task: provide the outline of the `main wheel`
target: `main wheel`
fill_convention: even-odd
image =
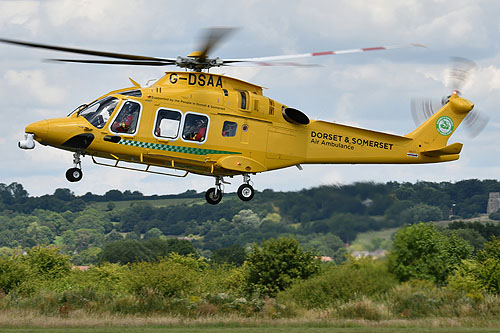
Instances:
[[[71,168],[67,170],[66,175],[67,180],[71,182],[77,182],[81,180],[83,176],[83,173],[81,169],[77,168]]]
[[[255,192],[252,186],[248,184],[242,184],[238,189],[237,193],[239,198],[243,201],[250,201],[254,196]]]
[[[206,201],[210,204],[215,205],[217,204],[221,201],[222,197],[222,191],[220,190],[216,191],[216,188],[211,188],[207,190],[205,195]]]

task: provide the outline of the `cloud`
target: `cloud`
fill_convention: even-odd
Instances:
[[[4,79],[8,85],[15,87],[18,91],[22,91],[27,97],[35,99],[35,103],[42,103],[48,105],[57,104],[63,100],[65,96],[65,90],[57,86],[49,84],[46,79],[44,73],[40,70],[23,70],[19,71],[13,70],[7,70],[4,75]]]

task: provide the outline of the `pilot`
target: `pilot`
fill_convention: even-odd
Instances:
[[[120,119],[115,120],[112,126],[112,130],[116,132],[127,133],[133,132],[136,129],[134,125],[132,129],[132,125],[136,120],[138,115],[137,110],[138,112],[136,105],[130,103],[126,103],[124,107],[120,113],[121,114]]]
[[[193,140],[198,141],[203,141],[204,137],[205,137],[207,128],[206,123],[206,121],[200,119],[196,122]]]

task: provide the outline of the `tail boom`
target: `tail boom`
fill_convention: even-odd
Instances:
[[[321,121],[312,121],[308,127],[308,140],[305,160],[301,163],[320,164],[402,164],[435,163],[457,160],[462,147],[461,143],[447,144],[449,138],[473,107],[471,102],[453,94],[447,104],[414,131],[404,136],[400,136]]]

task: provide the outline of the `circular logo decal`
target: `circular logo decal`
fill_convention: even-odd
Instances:
[[[437,120],[436,125],[436,126],[438,133],[444,136],[450,135],[453,132],[454,126],[453,120],[450,117],[446,116],[442,116]]]

